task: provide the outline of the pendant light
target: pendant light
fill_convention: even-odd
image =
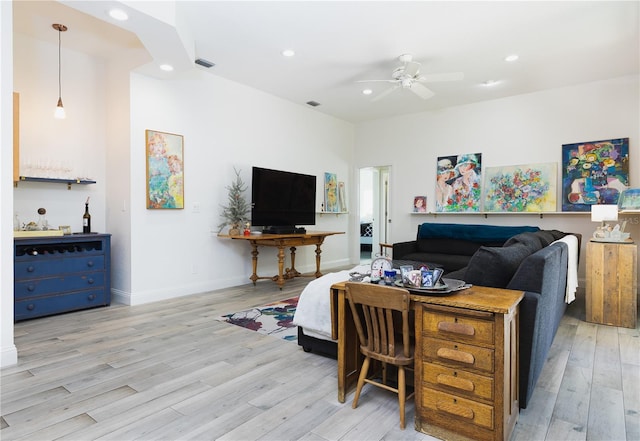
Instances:
[[[58,119],[65,119],[66,116],[61,97],[61,32],[65,32],[68,28],[62,24],[53,24],[52,27],[58,31],[58,74],[59,96],[54,116]]]

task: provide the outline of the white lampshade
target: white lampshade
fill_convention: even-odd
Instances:
[[[592,222],[618,221],[618,206],[610,204],[597,204],[591,206],[591,218]]]

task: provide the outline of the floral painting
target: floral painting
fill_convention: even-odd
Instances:
[[[463,155],[437,157],[436,200],[436,212],[466,212],[480,211],[482,170],[481,163],[481,153]]]
[[[325,187],[325,211],[330,212],[339,212],[338,188],[338,184],[337,177],[335,173],[331,173],[325,172],[324,189]]]
[[[484,211],[495,212],[549,212],[556,211],[557,175],[557,163],[552,163],[537,164],[497,167],[487,167],[485,174],[485,200]]]
[[[620,193],[629,187],[629,138],[614,139],[562,145],[562,211],[590,211],[591,205],[598,204],[617,204]]]
[[[184,209],[183,150],[183,137],[179,135],[149,130],[146,130],[146,145],[147,193],[147,209]]]

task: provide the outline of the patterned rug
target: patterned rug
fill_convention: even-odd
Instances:
[[[297,341],[297,328],[293,323],[293,319],[296,309],[298,301],[298,297],[291,298],[268,304],[263,306],[221,316],[218,320],[246,328],[262,334],[269,335],[291,341]]]

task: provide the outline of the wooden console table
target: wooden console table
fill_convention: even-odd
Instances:
[[[444,439],[508,440],[519,415],[518,386],[519,358],[519,304],[524,294],[520,291],[475,286],[449,296],[442,297],[411,295],[411,305],[415,315],[415,426],[416,430]],[[358,338],[345,294],[344,282],[331,286],[332,337],[338,340],[338,400],[344,403],[346,393],[357,382],[362,362],[358,347]]]
[[[295,269],[295,255],[296,247],[301,246],[316,245],[316,271],[313,275],[317,278],[323,275],[320,271],[321,253],[321,246],[327,236],[339,234],[344,234],[344,232],[307,231],[306,233],[284,234],[263,234],[244,236],[240,235],[238,236],[220,235],[218,236],[238,240],[245,240],[252,246],[252,257],[253,273],[250,278],[254,285],[258,279],[270,279],[276,282],[281,289],[285,282],[285,280],[301,276],[303,275]],[[257,275],[258,251],[258,246],[274,247],[278,248],[278,274],[271,277],[262,277]],[[284,268],[285,252],[286,247],[290,248],[291,264],[290,268]]]

